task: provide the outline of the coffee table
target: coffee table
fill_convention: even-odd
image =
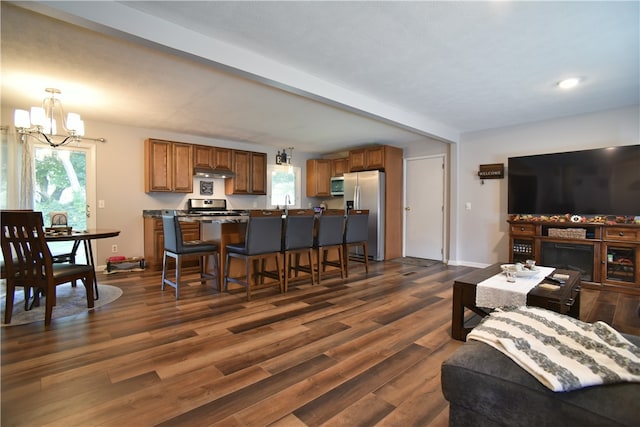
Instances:
[[[476,306],[476,288],[477,284],[501,272],[501,263],[497,263],[486,268],[474,271],[459,278],[453,283],[453,299],[451,335],[455,339],[464,341],[467,335],[477,323],[478,319],[475,315],[476,324],[465,324],[465,308],[482,317],[488,315],[492,310]],[[547,287],[538,285],[527,294],[527,305],[539,307],[547,309],[579,319],[580,303],[580,288],[581,284],[579,272],[568,270],[556,269],[552,274],[558,273],[570,275],[564,285]],[[541,284],[555,285],[555,283],[544,279]]]

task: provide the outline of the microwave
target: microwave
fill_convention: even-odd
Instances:
[[[331,195],[334,196],[343,196],[344,194],[344,177],[331,177]]]

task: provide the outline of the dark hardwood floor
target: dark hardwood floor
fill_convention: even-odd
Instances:
[[[440,389],[440,364],[463,343],[450,339],[452,282],[472,268],[437,265],[428,268],[391,262],[371,263],[367,278],[361,265],[352,268],[349,280],[323,278],[322,285],[293,284],[287,294],[281,295],[274,288],[257,291],[248,303],[241,291],[220,295],[208,284],[193,282],[181,289],[181,299],[176,302],[172,288],[160,292],[160,272],[99,274],[100,283],[118,286],[125,292],[117,301],[88,313],[54,320],[48,330],[40,323],[2,328],[1,426],[67,425],[74,426],[218,425],[223,426],[447,426],[449,409]],[[639,296],[584,290],[581,314],[584,321],[604,320],[622,331],[640,335]]]

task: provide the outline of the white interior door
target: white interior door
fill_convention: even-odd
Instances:
[[[410,158],[405,160],[405,185],[404,252],[405,256],[444,261],[444,225],[445,181],[444,156]]]

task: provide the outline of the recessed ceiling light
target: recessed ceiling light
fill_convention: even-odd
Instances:
[[[573,88],[578,85],[581,81],[581,79],[576,77],[577,78],[568,78],[560,81],[557,85],[562,89],[569,89]]]

